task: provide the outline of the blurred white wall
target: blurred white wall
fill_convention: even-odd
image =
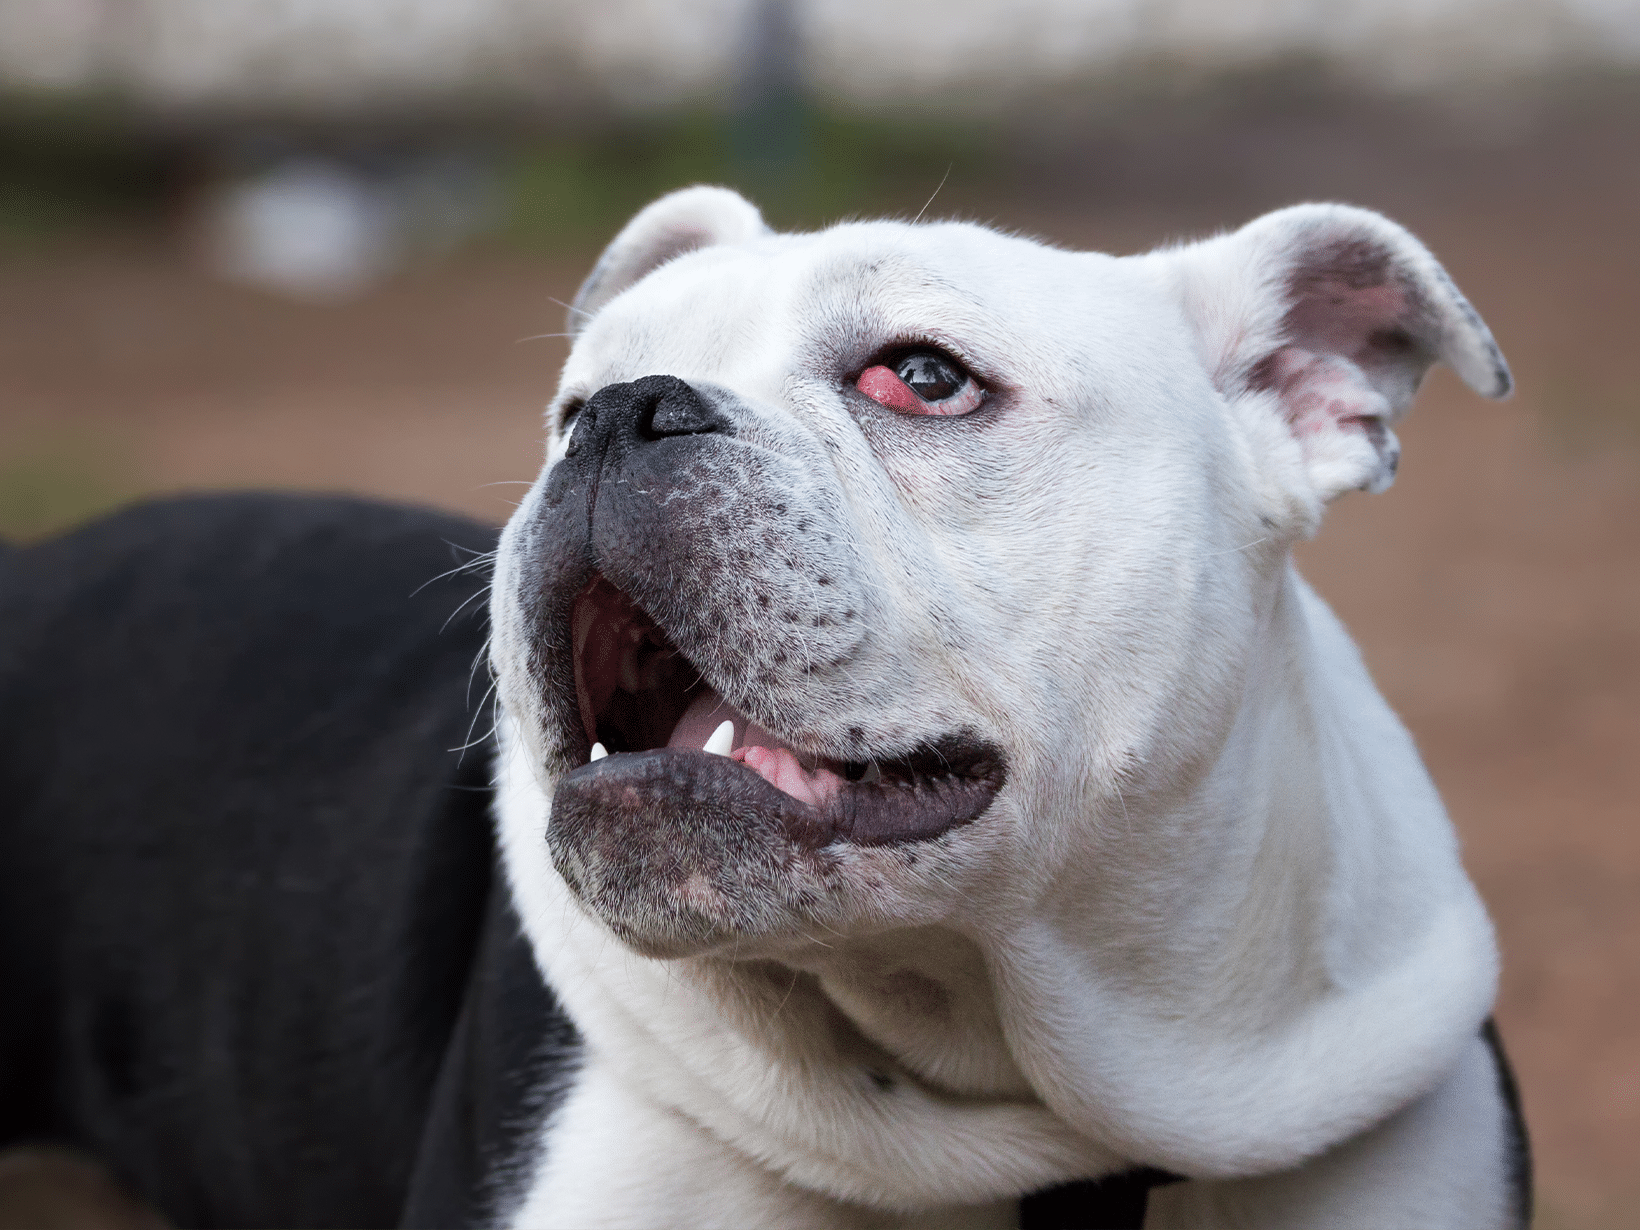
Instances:
[[[278,106],[330,110],[443,100],[643,106],[713,93],[731,80],[756,6],[773,0],[0,0],[0,86],[114,89],[157,109]],[[802,60],[809,85],[859,100],[951,93],[975,101],[1132,62],[1161,59],[1209,70],[1301,53],[1333,59],[1349,74],[1387,88],[1422,90],[1488,78],[1604,64],[1640,65],[1640,0],[1136,0],[786,0],[802,39]]]

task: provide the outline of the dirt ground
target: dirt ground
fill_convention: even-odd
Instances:
[[[1090,140],[1043,180],[1000,185],[982,213],[1068,243],[1120,250],[1228,224],[1289,200],[1338,196],[1390,211],[1428,241],[1495,330],[1520,379],[1514,401],[1486,404],[1438,371],[1404,428],[1401,479],[1388,495],[1345,497],[1300,563],[1356,633],[1383,689],[1416,733],[1463,836],[1468,863],[1496,917],[1506,963],[1498,1019],[1519,1071],[1536,1154],[1543,1230],[1640,1226],[1640,576],[1640,381],[1634,363],[1640,296],[1640,126],[1618,113],[1546,125],[1495,123],[1460,140],[1384,117],[1355,126],[1297,112],[1230,129],[1202,123],[1136,138]],[[539,418],[564,350],[553,334],[588,258],[553,260],[482,251],[407,274],[361,300],[315,307],[293,304],[208,281],[171,242],[126,238],[0,259],[0,499],[12,530],[46,527],[81,510],[147,492],[235,485],[343,489],[442,504],[498,522],[539,463]]]

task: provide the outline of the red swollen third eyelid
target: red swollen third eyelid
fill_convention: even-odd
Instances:
[[[931,412],[930,405],[920,397],[888,367],[879,365],[867,369],[859,378],[857,386],[862,393],[885,406],[902,412],[927,414]]]

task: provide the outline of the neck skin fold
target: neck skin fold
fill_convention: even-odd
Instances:
[[[1017,1062],[1044,1099],[1070,1121],[1125,1155],[1196,1177],[1257,1173],[1291,1166],[1377,1121],[1437,1084],[1474,1036],[1496,996],[1497,957],[1490,920],[1460,864],[1455,834],[1409,735],[1377,691],[1344,628],[1289,565],[1280,574],[1237,714],[1216,762],[1186,798],[1125,799],[1125,824],[1108,828],[1108,855],[1095,872],[1074,866],[992,960],[1001,1014]]]

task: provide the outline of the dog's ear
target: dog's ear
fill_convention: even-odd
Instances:
[[[1405,229],[1374,212],[1341,205],[1305,204],[1267,214],[1233,233],[1169,253],[1184,306],[1213,382],[1226,397],[1244,404],[1257,421],[1275,417],[1287,456],[1296,443],[1306,491],[1296,492],[1317,516],[1321,505],[1347,490],[1382,491],[1393,481],[1400,449],[1391,427],[1409,405],[1427,368],[1436,360],[1446,361],[1471,388],[1487,397],[1504,398],[1513,388],[1509,370],[1487,327],[1427,249]]]
[[[720,244],[741,242],[769,232],[757,208],[730,188],[697,186],[673,192],[651,203],[632,218],[607,247],[578,292],[568,314],[567,330],[574,337],[606,303],[662,264],[689,251]]]

